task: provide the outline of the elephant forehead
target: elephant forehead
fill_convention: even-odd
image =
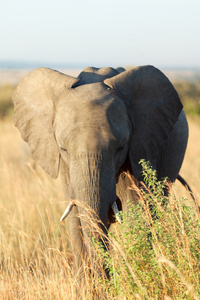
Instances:
[[[93,102],[87,101],[79,101],[81,102],[75,101],[77,102],[71,102],[67,104],[69,105],[61,105],[58,109],[57,107],[56,116],[56,120],[60,123],[58,124],[66,126],[69,128],[80,125],[84,126],[94,125],[98,125],[99,123],[103,126],[106,121],[107,117],[106,118],[106,113],[107,109],[106,109],[105,105],[97,105]]]
[[[63,95],[57,105],[56,109],[55,120],[55,124],[54,122],[57,137],[59,136],[62,140],[77,128],[83,128],[89,127],[98,129],[103,132],[110,132],[114,133],[120,128],[127,125],[128,119],[127,114],[126,107],[122,99],[118,98],[112,91],[108,90],[104,84],[98,83],[99,84],[94,84],[82,86],[76,88]]]
[[[71,101],[67,103],[60,106],[56,111],[56,119],[59,119],[59,123],[65,125],[69,128],[73,126],[73,127],[82,126],[94,126],[92,125],[103,127],[107,125],[113,126],[117,127],[126,122],[128,118],[127,110],[125,105],[123,101],[118,98],[108,97],[103,99],[97,99],[89,101],[79,100],[81,101]]]
[[[119,98],[112,90],[102,83],[96,83],[92,84],[88,84],[81,86],[79,86],[73,89],[69,90],[62,94],[56,106],[57,115],[59,115],[63,120],[68,119],[69,123],[83,123],[87,122],[98,123],[98,121],[102,122],[115,119],[121,117],[123,122],[123,118],[125,118],[126,108],[123,100]]]
[[[82,136],[86,136],[90,141],[90,138],[94,139],[94,136],[102,137],[103,139],[108,140],[111,138],[120,139],[121,135],[129,136],[129,121],[127,117],[126,110],[124,105],[119,103],[115,106],[113,102],[102,105],[92,102],[94,103],[87,103],[87,105],[77,105],[70,107],[70,111],[66,107],[56,114],[55,123],[55,132],[57,139],[63,141],[67,139],[71,134],[75,136],[81,134]]]

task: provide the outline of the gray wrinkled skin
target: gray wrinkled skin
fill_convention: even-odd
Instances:
[[[81,200],[82,207],[74,206],[68,217],[69,232],[71,236],[75,267],[79,268],[81,264],[81,257],[88,245],[86,241],[90,234],[85,220],[80,219],[77,215],[83,213],[85,205],[89,205],[107,228],[112,221],[110,213],[110,208],[118,196],[124,211],[127,207],[127,198],[136,201],[134,193],[127,187],[129,183],[123,172],[128,170],[137,180],[142,180],[141,174],[140,159],[145,159],[151,162],[153,168],[157,170],[159,178],[166,176],[173,182],[177,177],[184,157],[188,136],[188,126],[181,102],[173,86],[163,73],[151,66],[143,66],[126,71],[122,68],[115,69],[109,68],[87,68],[76,78],[71,77],[50,69],[42,68],[36,70],[27,75],[18,85],[13,95],[14,109],[14,121],[21,133],[22,138],[27,142],[36,161],[48,174],[54,178],[58,176],[59,171],[62,178],[66,200],[73,199]]]

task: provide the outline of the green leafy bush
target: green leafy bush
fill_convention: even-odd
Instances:
[[[110,294],[115,295],[116,299],[165,299],[199,299],[200,295],[200,224],[198,212],[195,210],[193,202],[183,198],[179,199],[173,191],[168,198],[168,203],[162,206],[165,199],[163,188],[166,187],[166,181],[158,181],[156,177],[156,172],[151,170],[150,166],[142,160],[143,172],[146,185],[141,191],[133,184],[132,188],[136,189],[138,196],[138,205],[131,206],[128,212],[122,215],[123,223],[115,233],[109,236],[111,247],[111,252],[101,252],[105,257],[106,265],[110,272],[110,278],[108,282]],[[156,218],[152,217],[152,212],[150,208],[150,202],[156,211]]]

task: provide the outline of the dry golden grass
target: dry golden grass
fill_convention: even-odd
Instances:
[[[20,158],[20,136],[11,121],[0,122],[0,217],[1,221],[0,230],[0,299],[45,299],[43,298],[64,299],[65,289],[60,287],[64,286],[65,279],[67,275],[67,271],[65,268],[68,249],[67,234],[65,223],[59,224],[59,218],[65,206],[64,199],[60,182],[52,180],[41,169],[38,174],[33,172],[28,166],[24,165]],[[66,254],[65,258],[62,253]]]
[[[180,173],[186,180],[192,189],[198,201],[200,197],[200,143],[200,118],[198,117],[189,117],[188,119],[189,125],[189,139],[185,157]],[[185,195],[185,190],[179,183],[175,183],[178,188],[179,186],[181,190],[181,194]]]
[[[60,180],[53,180],[41,170],[34,171],[29,167],[21,162],[20,157],[20,137],[18,132],[11,120],[6,120],[0,123],[0,226],[0,299],[76,299],[77,295],[77,284],[76,279],[71,272],[70,264],[71,260],[70,248],[68,242],[68,238],[66,222],[60,224],[59,220],[65,208],[65,204],[63,192]],[[190,129],[190,137],[185,160],[180,174],[187,180],[195,194],[196,198],[199,199],[200,191],[200,187],[199,183],[200,177],[200,119],[189,119]],[[102,290],[102,283],[97,280],[91,284],[90,272],[85,272],[86,276],[86,295],[82,299],[93,299],[94,286],[98,294]],[[104,284],[104,290],[99,299],[120,299],[110,290]],[[112,246],[118,252],[116,257],[123,257],[124,253],[115,241]],[[133,297],[126,288],[127,293],[124,299],[146,299],[145,297],[137,295]],[[184,195],[189,198],[188,194],[178,182],[176,185],[177,192]],[[176,267],[166,258],[161,257],[159,263],[164,263],[170,265],[172,269]]]

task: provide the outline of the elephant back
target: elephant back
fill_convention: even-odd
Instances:
[[[125,69],[121,67],[115,69],[110,67],[99,68],[91,67],[87,67],[79,74],[78,79],[80,80],[76,86],[78,85],[78,86],[86,84],[94,83],[99,82],[103,82],[105,79],[113,77],[125,71]]]

